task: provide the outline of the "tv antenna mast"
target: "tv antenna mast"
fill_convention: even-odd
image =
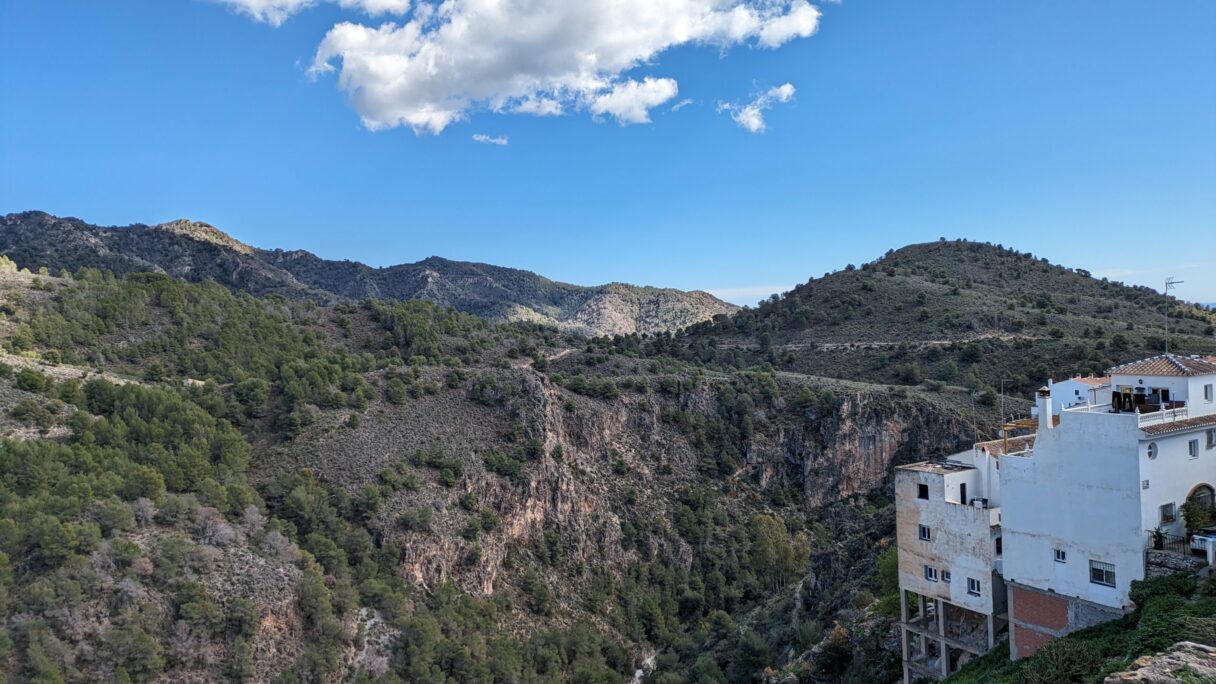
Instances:
[[[1176,286],[1185,282],[1174,278],[1172,275],[1165,280],[1165,295],[1168,296],[1171,290],[1176,289]],[[1167,330],[1165,346],[1165,352],[1169,354],[1169,336]]]

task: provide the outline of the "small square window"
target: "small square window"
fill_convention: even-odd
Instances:
[[[1205,401],[1209,402],[1213,402],[1216,397],[1216,392],[1214,392],[1214,384],[1206,384],[1204,387],[1204,397]]]
[[[942,571],[941,576],[943,583],[951,583],[951,571]]]
[[[918,536],[920,540],[927,541],[931,541],[931,528],[927,526],[923,525],[918,525]]]
[[[1066,551],[1062,549],[1053,549],[1055,562],[1060,563],[1066,563],[1067,557]]]
[[[1160,506],[1160,521],[1162,524],[1166,524],[1175,522],[1177,518],[1175,504],[1173,503],[1168,503]]]
[[[1146,479],[1142,481],[1142,489],[1147,491],[1150,487],[1150,480]]]
[[[981,586],[979,580],[974,578],[967,578],[967,591],[969,595],[979,596],[981,592]]]
[[[1193,439],[1188,442],[1188,451],[1190,458],[1198,458],[1199,454],[1199,439]]]
[[[1103,562],[1090,560],[1090,579],[1091,583],[1112,587],[1116,587],[1116,581],[1115,566],[1111,564]]]
[[[1207,438],[1207,448],[1210,449],[1216,448],[1216,429],[1211,429],[1206,432]]]
[[[937,569],[928,565],[924,565],[924,576],[926,580],[933,582],[938,582],[938,576]]]
[[[929,499],[929,488],[927,484],[917,484],[917,498],[925,500]]]

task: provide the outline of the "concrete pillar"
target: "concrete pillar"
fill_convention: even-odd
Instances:
[[[928,625],[927,620],[927,601],[925,596],[919,594],[917,595],[919,612],[918,618],[922,620],[926,629]],[[926,642],[926,637],[921,633],[918,637],[919,648],[922,655],[927,653]]]
[[[936,598],[935,606],[940,648],[940,655],[939,664],[941,673],[943,678],[949,675],[949,648],[946,643],[945,638],[945,605],[941,598]]]
[[[945,611],[943,599],[937,598],[935,600],[935,609],[938,635],[944,637],[945,635]]]
[[[1006,613],[1008,620],[1008,635],[1010,650],[1010,660],[1015,661],[1018,659],[1018,653],[1016,641],[1015,612],[1015,606],[1013,601],[1014,593],[1014,589],[1012,584],[1007,584],[1006,588],[1007,594]]]
[[[995,644],[995,622],[994,617],[990,612],[987,616],[987,649],[990,650],[994,648]]]
[[[901,647],[903,674],[902,684],[911,684],[911,680],[910,671],[908,663],[909,659],[909,648],[908,631],[906,626],[909,618],[909,610],[907,598],[907,592],[901,588],[900,593],[901,638]]]
[[[903,684],[911,684],[911,680],[909,664],[909,650],[908,631],[906,626],[901,626],[901,642],[902,656],[903,678],[902,680]]]

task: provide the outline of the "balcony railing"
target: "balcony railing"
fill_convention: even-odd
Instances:
[[[1187,537],[1157,531],[1147,533],[1147,549],[1160,550],[1187,555],[1191,553],[1189,541]]]
[[[1141,412],[1138,419],[1139,421],[1138,425],[1142,427],[1147,425],[1162,424],[1187,419],[1189,414],[1187,406],[1182,406],[1177,408],[1158,410],[1147,412]]]

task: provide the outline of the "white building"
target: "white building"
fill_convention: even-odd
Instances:
[[[1004,577],[1009,587],[1012,657],[1027,656],[1049,639],[1118,616],[1130,608],[1130,582],[1145,578],[1146,549],[1156,538],[1154,531],[1180,536],[1186,533],[1178,509],[1191,497],[1210,508],[1216,476],[1216,359],[1165,355],[1112,368],[1110,393],[1104,403],[1080,405],[1060,412],[1058,424],[1041,419],[1033,448],[1002,458]],[[1041,392],[1038,401],[1039,416],[1052,414],[1053,393]]]
[[[1216,359],[1165,355],[1112,368],[1109,383],[1086,383],[1086,400],[1076,403],[1079,388],[1062,381],[1039,391],[1037,434],[981,443],[942,462],[925,462],[897,468],[895,484],[905,682],[947,675],[972,656],[985,652],[1008,631],[1012,658],[1024,657],[1054,637],[1120,616],[1130,607],[1129,584],[1143,578],[1161,540],[1177,540],[1176,550],[1186,553],[1180,508],[1189,498],[1211,510],[1216,477]],[[1058,393],[1070,405],[1057,413],[1052,403]]]
[[[1080,405],[1092,405],[1104,403],[1109,397],[1111,382],[1110,377],[1086,377],[1079,376],[1058,382],[1048,381],[1048,389],[1052,397],[1054,414],[1058,415],[1062,410]],[[1037,416],[1037,407],[1032,411],[1032,415]]]

